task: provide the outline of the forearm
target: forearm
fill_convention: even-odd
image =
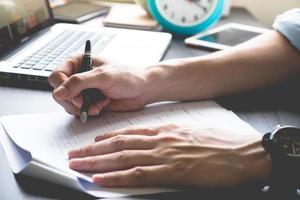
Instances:
[[[285,80],[294,75],[299,73],[300,69],[300,55],[289,43],[282,35],[275,31],[272,31],[237,47],[224,51],[214,53],[207,56],[162,62],[157,66],[148,69],[146,73],[148,83],[146,92],[152,95],[147,97],[147,103],[164,100],[192,100],[207,99],[247,90],[252,90],[257,88],[267,86]]]
[[[247,145],[243,145],[239,148],[237,150],[238,157],[241,158],[239,162],[241,164],[241,168],[240,175],[246,179],[247,181],[244,182],[267,182],[270,178],[272,169],[271,164],[271,160],[270,155],[266,152],[262,146],[262,137],[256,137],[253,139],[249,140],[249,142]],[[246,174],[248,176],[243,176]]]

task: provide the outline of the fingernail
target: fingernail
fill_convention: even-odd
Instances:
[[[102,139],[102,137],[100,136],[96,136],[95,138],[95,142],[96,142]]]
[[[93,182],[97,184],[101,184],[102,182],[102,176],[98,175],[93,175],[92,178]]]
[[[76,168],[80,166],[81,165],[81,161],[78,159],[71,159],[69,162],[69,167],[72,168]]]
[[[58,87],[55,91],[55,93],[54,91],[56,97],[61,99],[62,98],[66,98],[69,94],[70,93],[68,89],[64,86],[62,86]]]
[[[72,103],[77,107],[80,108],[81,107],[81,103],[77,100],[76,99],[72,99]]]
[[[70,159],[74,158],[78,156],[80,152],[79,150],[72,150],[70,151],[69,151],[68,155],[69,159]]]
[[[105,136],[101,135],[95,137],[95,142],[101,141],[101,140],[105,139]]]
[[[99,109],[93,106],[91,108],[90,106],[89,114],[94,116],[99,115],[100,111],[98,110]]]

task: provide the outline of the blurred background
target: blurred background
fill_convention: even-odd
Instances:
[[[299,8],[300,6],[300,0],[232,0],[232,6],[240,7],[244,7],[248,9],[259,21],[263,23],[269,27],[271,27],[275,17],[279,14],[283,12],[292,8]],[[267,10],[265,9],[268,8]]]
[[[264,24],[269,27],[271,27],[275,17],[279,14],[292,8],[299,8],[300,6],[300,0],[226,0],[234,7],[244,7],[250,11],[258,20]],[[113,2],[134,2],[134,0],[110,0]],[[267,10],[265,9],[268,8]]]

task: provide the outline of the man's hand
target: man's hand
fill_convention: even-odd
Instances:
[[[136,72],[134,73],[128,70],[113,66],[99,58],[93,58],[93,70],[84,73],[76,74],[79,70],[82,59],[82,55],[78,55],[72,57],[66,61],[63,65],[59,67],[50,75],[49,80],[50,85],[54,87],[53,96],[56,101],[65,108],[68,113],[76,115],[79,115],[80,109],[82,105],[82,97],[80,94],[81,91],[88,88],[95,88],[101,91],[106,97],[106,99],[102,100],[90,106],[89,111],[89,115],[98,115],[100,111],[104,108],[115,111],[132,111],[142,109],[146,103],[146,94],[145,96],[146,80],[144,74]]]
[[[240,130],[236,131],[210,128],[206,129],[200,126],[187,126],[165,125],[166,126],[146,127],[131,127],[101,135],[95,138],[95,142],[82,148],[73,150],[69,152],[69,167],[75,170],[89,172],[93,173],[93,179],[95,183],[105,187],[139,186],[189,186],[222,187],[232,186],[253,181],[258,181],[266,179],[269,175],[270,171],[270,160],[267,154],[261,146],[261,135],[256,132],[245,133]]]

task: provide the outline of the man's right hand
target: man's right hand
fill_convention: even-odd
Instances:
[[[115,67],[104,61],[99,58],[93,58],[93,70],[84,73],[76,74],[79,70],[83,55],[78,55],[70,58],[61,66],[59,67],[50,75],[49,80],[50,85],[54,88],[53,95],[54,99],[61,105],[62,105],[69,114],[79,115],[82,104],[82,97],[80,94],[81,91],[88,88],[95,88],[101,91],[107,98],[103,99],[90,106],[89,111],[89,115],[98,115],[103,108],[113,111],[133,111],[142,109],[147,102],[146,88],[148,88],[145,74],[141,72],[136,72],[134,73],[129,70],[118,67]]]

